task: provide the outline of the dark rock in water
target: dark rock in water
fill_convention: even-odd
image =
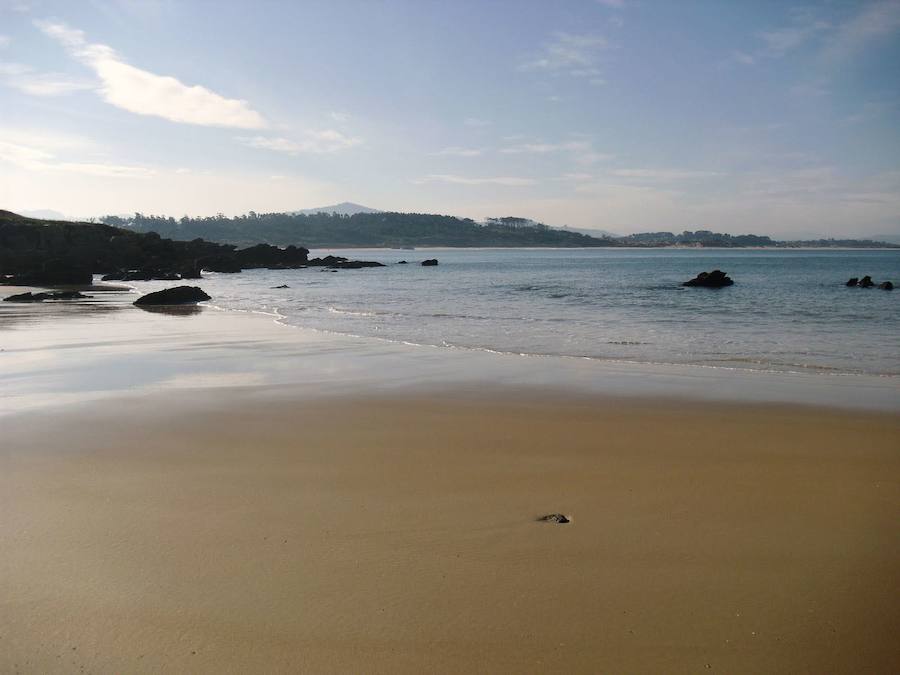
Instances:
[[[374,267],[384,267],[383,263],[371,261],[364,261],[349,260],[345,261],[340,261],[328,266],[339,269],[358,269]]]
[[[892,282],[890,281],[885,281],[878,285],[878,288],[884,290],[893,290],[894,286]]]
[[[571,522],[570,518],[569,518],[563,514],[555,513],[542,516],[537,519],[540,522],[544,522],[558,524],[566,524]]]
[[[309,266],[325,267],[332,268],[332,271],[339,269],[358,269],[372,267],[384,267],[382,263],[371,261],[361,261],[349,260],[345,257],[339,256],[329,255],[322,258],[314,258],[309,260],[307,264]]]
[[[41,302],[46,300],[57,301],[65,300],[86,299],[92,297],[83,294],[77,291],[58,291],[56,292],[24,293],[6,297],[3,301],[14,302]]]
[[[283,284],[281,285],[270,288],[274,289],[287,289],[291,287],[286,284]]]
[[[875,285],[870,276],[866,275],[859,281],[858,286],[864,288],[869,288]]]
[[[733,285],[733,280],[725,273],[719,270],[715,270],[711,272],[702,272],[693,279],[682,284],[682,286],[693,287],[701,287],[718,288]]]
[[[339,262],[344,262],[348,260],[347,258],[341,256],[327,255],[328,256],[309,259],[307,263],[308,266],[332,266]]]
[[[439,264],[437,259],[429,259],[421,262],[421,266],[436,266]]]
[[[858,285],[858,278],[855,277],[850,279],[846,282],[846,286],[849,287],[854,287]]]
[[[141,297],[132,304],[139,305],[173,305],[195,303],[211,299],[209,296],[198,287],[190,286],[179,286],[148,294]]]
[[[409,263],[405,260],[400,260],[402,261],[399,261],[395,264],[402,264],[404,265]]]

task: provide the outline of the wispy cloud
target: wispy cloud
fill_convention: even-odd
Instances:
[[[483,150],[478,148],[448,147],[431,154],[438,156],[447,156],[470,157],[479,156],[483,154]]]
[[[252,136],[248,137],[237,137],[236,140],[244,145],[253,148],[267,150],[291,155],[310,154],[328,154],[351,148],[362,143],[361,139],[347,136],[335,130],[323,130],[305,132],[303,139],[295,140],[283,137]]]
[[[124,165],[101,161],[75,161],[58,158],[58,153],[83,152],[91,147],[90,143],[81,139],[42,133],[4,129],[0,129],[0,159],[21,169],[37,172],[67,172],[107,178],[146,178],[155,175],[156,171],[150,168],[132,165]]]
[[[607,173],[622,178],[643,179],[653,181],[672,181],[696,179],[720,176],[719,172],[698,170],[670,169],[629,168],[612,170]]]
[[[610,44],[604,36],[597,34],[574,34],[563,32],[558,32],[553,35],[552,40],[545,44],[537,57],[523,63],[519,68],[525,71],[564,72],[576,77],[583,77],[597,79],[601,72],[597,67],[599,56],[601,51],[611,48]]]
[[[491,125],[490,121],[484,119],[473,117],[469,117],[464,120],[464,125],[471,127],[485,127]]]
[[[266,126],[265,120],[243,100],[226,98],[200,85],[185,85],[174,77],[158,75],[128,64],[109,46],[87,42],[83,32],[63,24],[49,21],[36,21],[35,25],[43,32],[60,43],[76,59],[93,70],[100,80],[99,93],[107,103],[136,114],[156,116],[175,122],[198,125],[258,129]]]
[[[574,160],[582,164],[591,164],[602,161],[606,161],[614,158],[613,154],[598,152],[594,150],[592,141],[583,139],[556,143],[538,142],[524,142],[502,148],[499,152],[509,155],[532,154],[540,155],[554,153],[569,153]]]
[[[9,36],[0,34],[0,48],[4,48],[8,46],[11,42],[11,38]]]
[[[348,113],[339,111],[335,111],[330,113],[331,119],[339,123],[344,123],[350,120],[352,116]]]
[[[792,12],[792,18],[789,25],[757,33],[756,38],[762,45],[751,51],[736,50],[732,54],[732,59],[741,64],[751,66],[767,59],[779,59],[796,50],[824,31],[830,29],[830,24],[826,21],[820,19],[808,10],[797,9]]]
[[[527,178],[502,176],[496,177],[472,177],[444,174],[432,174],[413,181],[416,184],[432,183],[434,182],[465,185],[497,185],[511,187],[517,187],[534,185],[535,181]]]
[[[830,58],[841,58],[851,55],[876,40],[880,40],[893,34],[900,30],[900,0],[880,0],[865,5],[860,12],[850,19],[838,26],[834,36],[825,51],[825,55]]]
[[[75,79],[61,73],[39,73],[29,66],[23,64],[6,62],[8,63],[0,63],[0,79],[5,85],[19,90],[33,96],[55,96],[67,94],[77,91],[95,89],[96,83]]]

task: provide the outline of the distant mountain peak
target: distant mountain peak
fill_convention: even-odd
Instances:
[[[353,215],[359,213],[380,213],[381,210],[350,202],[340,202],[342,203],[332,205],[289,212],[293,215],[302,214],[331,213],[336,213],[342,215]]]

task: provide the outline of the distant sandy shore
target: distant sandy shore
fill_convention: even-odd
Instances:
[[[100,312],[91,340],[76,326],[51,349],[48,324],[18,320],[0,334],[16,360],[0,382],[19,410],[0,419],[0,671],[29,673],[272,672],[886,673],[899,671],[900,581],[900,413],[804,406],[720,403],[656,397],[622,397],[519,385],[457,382],[410,391],[361,387],[316,394],[300,384],[250,378],[262,350],[286,356],[278,342],[221,333],[161,352],[159,343],[194,330],[193,318],[135,319],[145,343]],[[110,370],[97,370],[93,391],[82,373],[103,363],[138,380],[168,365],[163,385],[126,391]],[[31,398],[69,387],[73,396],[53,407],[30,406]],[[539,516],[559,511],[573,520],[564,525],[535,522]],[[180,375],[185,352],[205,370]],[[64,350],[80,355],[82,363],[66,375]],[[145,366],[133,364],[135,348],[147,355]]]

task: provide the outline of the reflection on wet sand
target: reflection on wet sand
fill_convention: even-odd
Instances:
[[[134,305],[145,312],[182,317],[193,316],[201,313],[204,309],[201,305]]]

